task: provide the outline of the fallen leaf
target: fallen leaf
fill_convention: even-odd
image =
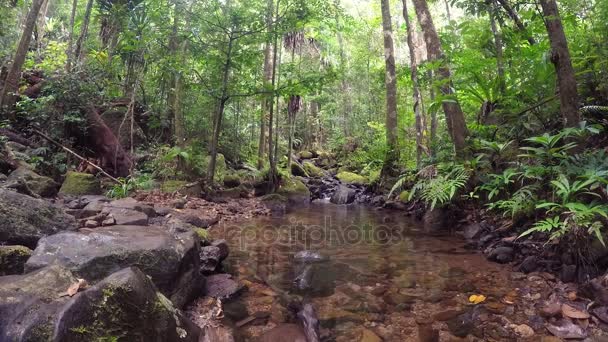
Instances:
[[[71,297],[75,295],[80,289],[84,288],[88,285],[87,284],[86,280],[82,279],[77,279],[77,281],[73,283],[69,286],[67,290],[62,296],[67,296]]]
[[[478,304],[485,301],[487,297],[481,294],[475,295],[471,295],[469,298],[469,302],[473,304]]]
[[[559,325],[547,324],[546,328],[555,336],[564,339],[584,339],[587,335],[586,331],[577,325],[573,324],[573,323],[566,320],[562,320]]]
[[[586,312],[573,307],[567,304],[562,304],[561,309],[563,315],[570,318],[579,319],[587,319],[591,316]]]
[[[577,298],[577,293],[575,291],[572,291],[568,292],[567,296],[570,301],[575,301]]]

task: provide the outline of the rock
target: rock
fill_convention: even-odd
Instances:
[[[296,276],[293,281],[295,289],[302,291],[308,290],[312,288],[312,284],[313,270],[312,265],[304,265],[300,266],[298,271],[296,271]]]
[[[302,165],[297,162],[292,162],[290,167],[291,173],[292,175],[296,176],[305,177],[309,177],[308,173],[307,173]]]
[[[163,217],[171,213],[172,209],[165,207],[156,207],[154,208],[157,216],[163,216]],[[185,206],[185,203],[184,204]]]
[[[146,204],[140,202],[130,197],[121,199],[112,201],[105,205],[105,209],[106,208],[127,209],[137,211],[145,214],[149,217],[156,217],[156,212],[153,206]]]
[[[447,321],[447,325],[451,333],[455,336],[463,338],[467,336],[474,328],[473,316],[473,312],[468,312],[455,317]]]
[[[563,265],[560,273],[560,277],[561,281],[566,283],[573,282],[577,279],[576,278],[577,269],[576,265]]]
[[[377,336],[374,332],[368,329],[364,328],[362,331],[361,336],[359,340],[359,342],[381,342],[382,340],[381,338]]]
[[[204,215],[199,211],[192,209],[185,209],[178,211],[173,211],[172,213],[173,217],[188,224],[192,225],[199,228],[207,228],[219,222],[219,217],[217,214],[213,216],[209,215]]]
[[[214,274],[216,275],[207,276],[203,293],[207,296],[213,297],[218,299],[227,300],[232,299],[239,294],[243,287],[233,280],[231,274]]]
[[[536,256],[530,255],[525,258],[519,266],[518,268],[520,272],[526,273],[530,273],[536,271],[538,268],[538,259]]]
[[[529,338],[534,336],[535,334],[534,330],[529,326],[524,324],[516,325],[514,324],[510,327],[514,330],[515,334],[522,338]]]
[[[84,223],[84,227],[87,228],[95,228],[99,225],[97,221],[91,220],[86,220]]]
[[[47,235],[55,234],[64,230],[73,230],[77,229],[76,222],[73,217],[66,214],[60,209],[53,206],[45,201],[7,190],[0,189],[0,242],[10,244],[23,245],[30,248],[34,248],[39,239]]]
[[[382,207],[386,201],[385,196],[379,195],[377,196],[375,196],[371,199],[370,204],[375,207]]]
[[[46,237],[40,240],[32,256],[26,264],[25,269],[28,272],[56,263],[68,268],[76,275],[92,283],[116,271],[126,267],[137,266],[149,276],[162,293],[168,296],[178,307],[182,307],[199,293],[202,287],[202,279],[199,273],[199,237],[192,231],[171,234],[164,228],[156,226],[122,226],[101,227],[86,233],[65,232]]]
[[[464,313],[463,312],[462,310],[458,310],[450,309],[452,310],[447,310],[436,313],[433,315],[433,319],[437,321],[447,321],[456,317]]]
[[[507,263],[513,261],[514,256],[514,252],[513,248],[504,246],[502,247],[498,247],[494,249],[489,253],[488,258],[489,260],[498,262],[499,263]]]
[[[320,327],[318,318],[316,313],[312,304],[308,303],[303,305],[302,309],[297,312],[297,317],[301,324],[308,342],[318,342],[321,340],[319,335],[319,329]]]
[[[38,175],[37,173],[30,169],[24,166],[21,166],[9,174],[7,181],[16,181],[20,179],[23,181],[32,192],[42,197],[51,197],[56,195],[60,185],[55,182],[55,181],[48,177]]]
[[[306,336],[300,326],[296,324],[284,323],[266,332],[260,337],[259,342],[307,342]]]
[[[277,193],[278,194],[286,197],[291,204],[306,204],[310,202],[311,195],[309,190],[303,182],[295,177],[282,179],[282,183]]]
[[[418,341],[421,342],[439,342],[439,332],[438,330],[433,328],[432,323],[428,322],[424,323],[420,322],[422,323],[418,323]]]
[[[101,195],[101,189],[99,180],[92,174],[75,172],[68,172],[62,185],[59,191],[60,194],[65,195],[71,195],[75,196],[84,195]]]
[[[239,176],[235,174],[228,174],[224,176],[224,178],[223,183],[225,187],[232,188],[237,187],[241,184],[241,180]]]
[[[553,324],[547,324],[546,327],[549,332],[555,336],[559,338],[566,339],[583,339],[587,337],[587,333],[584,329],[568,320],[564,319]]]
[[[299,158],[302,159],[312,159],[314,156],[313,152],[309,151],[303,151],[299,152]]]
[[[219,247],[215,246],[205,246],[200,249],[200,271],[204,273],[208,273],[213,272],[217,269],[220,263],[222,253]]]
[[[111,200],[103,196],[95,196],[90,198],[89,197],[87,204],[80,211],[76,216],[76,218],[83,218],[93,216],[101,212],[104,208],[106,204]]]
[[[138,226],[144,226],[148,225],[148,216],[141,212],[134,210],[115,207],[109,207],[105,206],[102,212],[114,218],[115,224],[119,225]]]
[[[329,259],[328,257],[323,255],[318,252],[313,251],[309,250],[298,251],[294,256],[294,260],[297,262],[304,263],[308,263],[319,262],[328,261]]]
[[[187,200],[184,198],[175,198],[171,203],[172,206],[177,209],[183,209],[187,203]]]
[[[229,255],[229,247],[227,241],[223,239],[217,239],[212,242],[211,245],[212,246],[219,248],[220,252],[220,262],[226,259]]]
[[[104,226],[109,226],[116,225],[116,220],[112,217],[110,217],[104,220],[103,220],[101,225]]]
[[[332,203],[337,204],[349,204],[354,202],[356,194],[356,191],[352,189],[342,185],[340,185],[335,191],[330,200]]]
[[[1,173],[0,174],[0,183],[3,183],[7,181],[8,179],[8,178],[5,174]]]
[[[19,274],[22,274],[24,270],[24,266],[26,262],[31,255],[32,254],[32,250],[24,246],[14,245],[16,246],[0,246],[0,276]]]
[[[367,185],[370,183],[368,178],[365,177],[351,172],[345,171],[341,171],[343,172],[339,172],[336,176],[342,183],[348,184],[363,185]]]
[[[265,207],[268,208],[273,216],[279,216],[283,215],[287,212],[287,208],[288,200],[286,197],[275,193],[276,194],[270,194],[262,196],[260,200]]]
[[[464,236],[467,240],[471,240],[477,238],[481,233],[483,229],[480,223],[471,223],[464,227]]]
[[[56,320],[53,340],[60,341],[92,341],[112,339],[139,340],[144,336],[146,340],[175,342],[180,341],[197,342],[201,334],[200,329],[191,322],[163,295],[157,292],[154,285],[144,273],[136,267],[121,270],[112,274],[87,290],[77,294],[66,303],[60,311]]]
[[[442,208],[436,208],[432,210],[427,210],[424,214],[423,220],[424,224],[424,228],[426,232],[437,232],[445,230],[450,225],[450,221],[448,213],[446,209]]]
[[[311,177],[315,177],[320,178],[324,176],[325,176],[325,172],[320,168],[313,164],[312,162],[308,161],[304,161],[302,165],[306,173]]]
[[[199,341],[200,342],[235,342],[235,338],[234,338],[232,330],[224,326],[205,326],[203,335]]]

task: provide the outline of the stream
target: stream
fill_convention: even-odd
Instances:
[[[249,288],[236,299],[224,303],[224,314],[234,323],[248,317],[261,317],[237,328],[237,340],[252,341],[274,326],[296,320],[289,310],[290,300],[312,303],[320,324],[321,341],[377,341],[378,336],[386,341],[433,341],[468,336],[474,340],[508,340],[527,338],[538,341],[538,337],[545,334],[544,321],[533,305],[550,294],[554,278],[548,274],[525,275],[513,272],[510,267],[489,262],[480,253],[465,248],[467,244],[459,236],[431,235],[424,232],[422,223],[396,211],[378,210],[362,205],[340,206],[327,203],[314,203],[309,206],[301,206],[280,217],[259,217],[246,222],[224,224],[212,230],[212,236],[227,239],[231,252],[224,269]],[[471,302],[470,295],[483,295],[483,301],[477,305]],[[301,251],[311,251],[306,256]]]

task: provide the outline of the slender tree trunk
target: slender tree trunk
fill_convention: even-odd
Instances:
[[[44,0],[33,0],[33,1],[27,16],[24,29],[10,69],[6,77],[2,91],[0,94],[0,110],[4,107],[12,108],[17,99],[17,94],[21,70],[27,54],[32,36],[33,31],[36,25],[38,15]]]
[[[389,0],[381,0],[382,19],[384,43],[384,52],[386,69],[385,74],[386,100],[386,133],[388,153],[384,162],[383,171],[383,176],[388,176],[387,172],[391,170],[399,157],[397,127],[397,100],[396,77],[392,27]]]
[[[234,38],[232,34],[230,34],[224,67],[222,81],[222,85],[221,96],[218,102],[218,107],[214,119],[214,123],[210,154],[210,160],[208,168],[207,180],[211,183],[213,182],[216,165],[217,155],[217,151],[222,120],[226,103],[228,100],[228,89],[230,72],[232,65],[232,53],[234,42]]]
[[[272,31],[273,24],[272,26],[274,11],[274,0],[268,0],[266,23],[269,33],[265,43],[264,60],[263,72],[264,76],[264,85],[267,86],[272,82],[273,66],[272,59],[273,55],[272,42],[270,31]],[[257,169],[263,169],[267,144],[266,127],[269,111],[272,106],[273,96],[264,96],[262,102],[260,120],[260,133],[258,147],[258,156]]]
[[[535,45],[536,43],[535,39],[530,35],[525,26],[519,17],[519,16],[511,6],[507,0],[497,0],[514,22],[517,28],[520,32],[524,33],[530,45]]]
[[[449,0],[444,0],[445,4],[446,11],[446,15],[449,23],[453,19],[451,18],[451,14]]]
[[[506,86],[505,73],[503,53],[503,45],[502,34],[499,30],[496,21],[496,17],[498,12],[493,2],[487,2],[491,9],[489,13],[491,28],[494,37],[496,54],[497,72],[499,80],[499,86],[500,94],[504,96],[506,91]]]
[[[572,65],[567,41],[561,21],[556,0],[540,0],[547,30],[551,46],[551,60],[555,67],[558,81],[560,104],[560,112],[564,122],[564,127],[573,127],[579,124],[580,118],[578,111],[578,103],[577,84],[574,69]]]
[[[448,129],[458,156],[464,156],[466,151],[466,140],[468,133],[464,114],[457,100],[453,91],[453,85],[451,81],[451,72],[445,61],[438,36],[433,23],[426,0],[413,0],[418,20],[422,29],[424,38],[426,44],[428,57],[429,61],[439,61],[440,65],[437,71],[437,76],[441,84],[440,89],[442,93],[448,99],[442,99],[442,106],[445,112]]]
[[[94,0],[88,0],[82,25],[80,35],[76,43],[74,57],[76,61],[80,61],[83,56],[83,45],[86,40],[88,32],[88,27],[90,19]]]
[[[42,49],[42,41],[44,36],[44,32],[46,23],[46,17],[50,0],[43,0],[43,3],[41,7],[40,12],[38,16],[37,21],[35,32],[36,42],[36,46],[38,57],[40,57]]]
[[[430,143],[431,157],[435,158],[436,154],[436,146],[437,128],[438,124],[437,117],[437,109],[430,112],[431,119],[430,130]],[[433,86],[430,86],[430,98],[431,102],[434,102],[436,97],[435,94],[435,90]],[[428,72],[429,79],[432,80],[433,78],[433,73],[431,69]]]
[[[271,79],[272,99],[270,105],[268,127],[268,154],[270,167],[269,174],[269,192],[275,192],[279,184],[277,167],[276,164],[276,153],[273,153],[273,128],[274,106],[274,99],[276,87],[278,48],[279,47],[278,40],[278,34],[275,30],[274,35],[274,40],[272,50],[273,55],[272,62],[272,75]],[[279,12],[279,0],[277,0],[275,11],[273,15],[274,19],[278,18]],[[278,106],[278,95],[277,97],[277,108]]]
[[[73,36],[74,38],[74,28],[76,12],[77,10],[78,0],[73,0],[70,18],[70,27],[68,39],[67,59],[66,62],[66,71],[70,73],[74,56]]]
[[[407,39],[409,50],[410,58],[411,78],[413,86],[413,96],[416,136],[416,155],[417,167],[420,168],[423,149],[423,128],[421,108],[422,104],[422,100],[418,82],[418,74],[416,56],[416,52],[413,37],[414,28],[410,20],[407,5],[407,0],[403,0],[403,15],[406,23]]]

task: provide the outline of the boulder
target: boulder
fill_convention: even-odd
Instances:
[[[239,176],[235,174],[225,174],[223,182],[225,187],[232,188],[239,186],[241,184],[241,180]]]
[[[149,276],[162,293],[166,295],[180,308],[200,293],[203,281],[199,273],[199,239],[195,232],[189,229],[169,231],[165,228],[156,226],[109,226],[81,233],[71,232],[64,232],[41,239],[31,258],[27,262],[25,268],[27,272],[38,269],[57,263],[69,269],[76,275],[92,283],[125,267],[136,266]]]
[[[37,199],[21,194],[0,188],[0,242],[10,244],[23,245],[33,249],[40,238],[66,230],[74,230],[77,228],[75,218],[66,214],[60,209],[55,207],[43,200]]]
[[[310,159],[314,157],[314,156],[313,152],[309,151],[302,151],[300,152],[299,153],[299,158],[302,159]]]
[[[336,176],[342,183],[360,185],[368,185],[369,183],[369,179],[363,176],[351,172],[345,171],[341,171],[343,172],[339,172]]]
[[[207,228],[213,225],[218,223],[220,218],[217,213],[214,215],[204,214],[200,211],[191,209],[184,209],[179,211],[175,210],[171,212],[171,213],[174,218],[198,228]]]
[[[8,177],[8,182],[22,180],[32,192],[40,196],[45,197],[51,197],[56,195],[60,185],[51,178],[39,175],[35,172],[27,167],[21,166],[14,170]]]
[[[448,228],[449,222],[449,214],[447,210],[443,208],[435,208],[432,210],[427,210],[424,214],[423,220],[425,232],[437,232],[442,231]]]
[[[513,261],[514,255],[514,250],[512,247],[502,246],[503,247],[499,247],[492,249],[488,255],[488,259],[500,263],[507,263]]]
[[[9,275],[22,274],[24,270],[24,266],[27,260],[32,254],[32,250],[24,246],[20,246],[0,246],[0,276]]]
[[[201,248],[199,256],[200,260],[200,271],[203,273],[212,273],[217,269],[220,264],[221,260],[222,252],[220,248],[216,246],[206,246]]]
[[[218,247],[220,250],[220,261],[222,261],[226,259],[229,255],[229,247],[227,241],[223,239],[217,239],[212,242],[211,245],[212,246]]]
[[[342,185],[340,185],[335,191],[330,200],[332,203],[337,204],[349,204],[354,202],[356,194],[355,190]]]
[[[101,189],[99,180],[92,174],[75,172],[68,172],[62,185],[59,191],[60,194],[65,195],[72,195],[76,196],[83,195],[101,195]]]
[[[277,193],[287,198],[290,203],[294,204],[298,204],[309,203],[311,198],[309,189],[307,187],[302,181],[295,177],[282,179],[282,183]]]
[[[87,204],[75,214],[76,218],[83,218],[93,216],[100,213],[104,209],[105,205],[112,201],[104,196],[84,196],[79,199],[83,202]]]
[[[309,176],[302,165],[297,162],[292,162],[290,167],[291,171],[291,174],[295,176],[307,177]]]
[[[141,212],[129,209],[113,207],[104,207],[102,213],[106,214],[114,218],[115,222],[114,223],[118,225],[146,226],[148,223],[148,216]]]
[[[315,177],[319,178],[324,177],[325,173],[322,169],[318,167],[313,163],[309,161],[304,161],[303,163],[303,167],[306,173],[311,177]]]
[[[273,216],[280,216],[286,214],[287,210],[288,199],[284,196],[277,194],[269,194],[263,196],[260,200],[265,207],[268,208]]]
[[[206,277],[205,286],[204,295],[224,300],[228,300],[232,299],[239,294],[243,287],[234,280],[230,274],[217,274]]]
[[[476,222],[472,223],[471,223],[464,227],[463,233],[464,237],[468,240],[471,240],[477,238],[482,233],[483,229],[481,224]]]

